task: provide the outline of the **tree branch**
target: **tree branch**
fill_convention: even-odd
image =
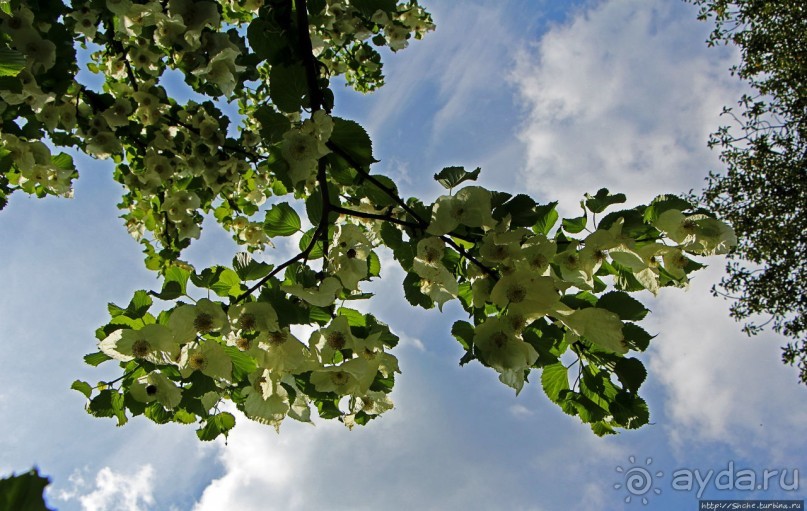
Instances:
[[[327,141],[326,146],[343,159],[363,177],[385,193],[407,212],[411,216],[415,219],[418,224],[418,228],[424,230],[428,227],[429,223],[424,220],[404,201],[399,197],[397,193],[378,180],[353,159],[350,155],[343,150],[337,145],[330,141]]]
[[[231,303],[235,304],[241,301],[268,282],[273,277],[281,271],[295,262],[302,260],[307,259],[310,254],[313,250],[322,234],[323,223],[321,222],[305,249],[293,257],[287,260],[274,269],[266,276],[260,280],[246,291],[236,298]],[[327,234],[327,224],[325,227]]]
[[[404,201],[400,197],[397,193],[379,181],[354,160],[349,154],[344,151],[337,145],[329,141],[326,145],[336,154],[341,157],[363,177],[380,189],[398,204],[411,216],[416,220],[416,227],[425,231],[430,223],[426,221]],[[449,234],[439,236],[445,243],[452,247],[487,274],[498,281],[498,274],[492,269],[478,260],[454,241],[451,237],[456,237],[465,241],[474,242],[474,240],[467,239],[461,236],[449,233]],[[385,217],[381,219],[391,221]],[[393,220],[393,223],[400,223]]]
[[[396,224],[415,229],[419,229],[421,225],[411,222],[398,219],[388,214],[381,214],[365,212],[350,209],[339,206],[332,206],[331,211],[350,216],[359,218],[372,219],[383,221],[387,221]]]
[[[306,79],[308,87],[310,107],[312,113],[316,112],[323,107],[323,97],[322,92],[318,84],[318,66],[317,61],[313,54],[313,48],[310,36],[309,25],[306,0],[295,0],[297,23],[297,30],[302,57],[306,75]],[[326,108],[326,114],[330,112]]]

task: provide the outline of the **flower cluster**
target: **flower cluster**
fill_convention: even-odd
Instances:
[[[41,197],[45,195],[72,196],[72,183],[77,174],[70,158],[65,154],[54,155],[41,140],[40,123],[49,130],[61,129],[70,131],[74,126],[76,119],[76,107],[70,94],[58,96],[42,82],[52,81],[54,75],[67,81],[71,79],[71,71],[63,67],[55,68],[57,57],[54,29],[51,24],[36,19],[34,12],[22,3],[15,9],[0,10],[0,50],[4,51],[4,86],[0,88],[0,155],[4,163],[4,181],[12,187],[8,192],[18,189]],[[0,207],[4,206],[6,193],[0,185]]]
[[[397,359],[384,350],[398,341],[384,325],[373,321],[373,328],[367,328],[367,318],[347,309],[312,334],[307,344],[300,341],[287,326],[283,327],[273,306],[264,300],[235,304],[226,311],[221,302],[201,299],[192,305],[180,305],[162,314],[160,323],[142,310],[138,312],[145,325],[133,328],[119,328],[132,319],[123,312],[115,328],[99,342],[100,353],[136,368],[126,376],[129,385],[125,392],[141,404],[159,403],[165,413],[179,413],[181,417],[192,412],[207,420],[224,398],[233,400],[248,418],[278,428],[286,416],[309,422],[312,401],[321,408],[323,402],[331,403],[330,413],[336,413],[345,424],[351,427],[358,421],[362,423],[392,408],[392,402],[378,382],[392,380],[398,369]],[[201,398],[201,406],[192,404],[192,396]],[[361,318],[362,328],[357,321],[351,327],[351,318]],[[344,411],[337,404],[348,397]],[[140,405],[136,405],[129,410],[136,414]]]
[[[475,359],[499,372],[501,381],[520,393],[533,368],[544,368],[542,379],[547,394],[564,409],[590,423],[597,434],[613,433],[616,427],[637,428],[648,421],[646,405],[635,393],[645,374],[638,361],[626,357],[630,350],[644,351],[651,336],[635,323],[650,311],[626,293],[645,289],[655,294],[664,286],[686,286],[688,274],[703,266],[689,257],[724,254],[738,243],[729,225],[701,212],[691,213],[693,206],[678,197],[660,196],[648,205],[610,213],[588,230],[588,215],[563,221],[550,237],[558,217],[553,204],[540,206],[525,196],[516,197],[468,185],[454,193],[441,196],[429,207],[430,217],[425,230],[407,228],[405,222],[395,222],[409,238],[407,242],[381,230],[383,239],[394,249],[396,258],[410,274],[404,283],[410,303],[427,307],[458,299],[474,323],[458,321],[451,331],[467,352],[460,363]],[[583,202],[587,213],[597,214],[625,200],[622,194],[613,195],[603,189]],[[475,180],[478,173],[450,167],[434,177],[452,190],[460,181]],[[576,380],[579,388],[571,387],[560,356],[569,350],[577,357],[582,373],[590,376]],[[613,373],[622,386],[607,380]]]
[[[323,110],[314,113],[311,119],[305,120],[299,128],[293,128],[283,134],[281,149],[282,154],[288,164],[288,174],[291,181],[295,185],[301,182],[311,185],[316,179],[318,161],[331,151],[325,145],[333,132],[333,120]]]
[[[370,41],[377,46],[387,45],[392,51],[398,51],[407,47],[410,38],[420,39],[429,31],[434,30],[435,26],[429,14],[414,0],[399,4],[396,10],[388,11],[382,9],[368,10],[364,4],[347,0],[328,0],[323,11],[312,16],[311,37],[315,54],[326,67],[332,76],[344,75],[348,84],[361,91],[371,91],[383,85],[382,64],[380,54],[366,41]]]
[[[388,247],[405,272],[404,295],[414,305],[430,308],[458,300],[469,320],[455,322],[452,332],[465,351],[461,364],[476,360],[498,372],[502,382],[519,392],[536,369],[547,397],[603,434],[648,423],[647,409],[637,392],[646,372],[628,353],[645,349],[651,337],[637,324],[649,311],[627,293],[686,285],[689,274],[702,266],[695,258],[725,253],[738,242],[729,226],[677,197],[661,196],[648,205],[595,217],[626,197],[601,190],[583,200],[584,216],[559,220],[554,203],[540,205],[525,195],[512,195],[462,183],[476,180],[479,173],[449,166],[434,177],[450,192],[429,204],[400,196],[393,180],[369,170],[376,161],[369,135],[357,123],[330,115],[334,99],[329,80],[341,74],[358,91],[371,91],[384,83],[378,46],[397,51],[434,28],[430,15],[414,0],[391,2],[347,0],[80,0],[38,3],[35,10],[24,0],[0,5],[0,208],[12,191],[70,196],[76,173],[71,157],[51,151],[53,146],[70,147],[115,164],[114,177],[126,189],[120,205],[127,230],[144,246],[147,267],[161,273],[162,290],[137,292],[127,308],[110,305],[111,321],[98,330],[99,352],[86,357],[89,364],[117,360],[125,373],[115,382],[73,384],[89,398],[88,411],[97,416],[145,415],[156,422],[202,423],[197,434],[206,441],[233,428],[234,416],[218,408],[228,399],[249,418],[278,427],[285,417],[309,422],[313,406],[321,418],[337,418],[349,426],[363,424],[390,409],[397,359],[387,351],[398,342],[383,322],[338,304],[370,297],[361,284],[380,275],[379,246]],[[204,217],[218,221],[244,250],[229,267],[218,265],[198,271],[179,256],[201,234]],[[280,237],[294,236],[300,251],[280,261],[274,253],[257,256]],[[89,59],[88,70],[104,79],[78,83],[78,61]],[[577,357],[580,374],[570,380],[563,355]],[[151,314],[152,296],[168,303],[160,313]]]

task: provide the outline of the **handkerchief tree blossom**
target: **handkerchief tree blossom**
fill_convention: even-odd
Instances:
[[[685,286],[689,274],[703,266],[691,258],[726,253],[737,242],[729,226],[681,198],[663,194],[647,205],[619,210],[626,197],[603,189],[583,197],[581,217],[560,219],[554,203],[539,204],[527,195],[488,190],[473,184],[481,171],[448,166],[433,176],[447,191],[433,202],[401,196],[393,180],[379,172],[371,140],[359,123],[336,116],[332,83],[339,75],[356,91],[371,92],[385,83],[379,46],[397,52],[435,28],[429,13],[415,0],[74,0],[68,2],[13,0],[0,6],[0,206],[12,192],[70,197],[78,172],[64,147],[114,162],[114,177],[125,189],[119,206],[126,229],[143,247],[146,267],[161,276],[160,289],[137,290],[128,306],[109,305],[110,321],[96,330],[97,350],[84,358],[89,365],[120,364],[121,376],[114,381],[74,382],[73,388],[86,395],[88,413],[123,423],[140,414],[158,423],[197,424],[199,439],[210,440],[234,428],[233,406],[249,418],[279,429],[284,420],[336,419],[351,427],[365,424],[393,408],[390,394],[402,370],[393,352],[399,338],[379,318],[347,306],[355,300],[374,300],[362,287],[382,273],[379,249],[386,247],[406,274],[403,293],[412,305],[429,309],[456,300],[468,315],[450,329],[464,352],[460,365],[476,361],[499,373],[501,381],[517,392],[534,381],[566,413],[577,416],[599,435],[640,427],[650,421],[647,406],[638,393],[647,373],[635,354],[646,349],[652,337],[638,323],[649,311],[631,294]],[[203,234],[202,219],[214,219],[244,249],[231,260],[209,267],[195,267],[182,253]],[[172,93],[166,73],[182,77],[198,99],[181,100]],[[287,259],[277,255],[275,240],[297,236],[300,250]],[[88,58],[87,69],[104,80],[102,87],[80,81],[78,55]],[[238,105],[238,115],[225,113],[225,103]]]

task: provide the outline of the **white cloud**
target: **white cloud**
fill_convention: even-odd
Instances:
[[[225,467],[224,474],[206,487],[193,511],[210,511],[222,509],[256,510],[362,509],[509,509],[536,510],[562,502],[579,502],[580,494],[567,482],[589,477],[590,487],[611,482],[602,476],[612,467],[608,458],[625,457],[621,449],[594,437],[587,427],[560,413],[555,406],[539,396],[536,387],[525,389],[519,397],[498,382],[495,373],[474,363],[459,369],[455,360],[404,347],[399,353],[404,370],[393,393],[396,409],[366,427],[349,431],[340,424],[317,420],[316,428],[288,420],[277,436],[271,429],[240,417],[226,447],[221,445],[219,462]],[[515,421],[510,411],[516,409],[530,410]]]
[[[552,28],[535,47],[523,51],[512,79],[519,88],[527,112],[521,136],[527,148],[527,162],[523,176],[529,190],[546,200],[561,199],[564,211],[577,213],[576,206],[584,192],[593,192],[602,187],[628,193],[629,200],[647,200],[660,193],[681,192],[700,187],[707,172],[717,161],[705,146],[709,132],[717,126],[722,106],[735,100],[740,84],[726,72],[733,58],[729,52],[706,48],[707,26],[695,20],[694,8],[683,3],[664,0],[613,0],[599,3],[573,18],[570,23]]]
[[[782,367],[778,347],[782,340],[771,334],[748,339],[729,316],[727,303],[719,299],[708,297],[711,285],[720,279],[722,265],[716,263],[696,277],[686,292],[673,290],[662,294],[651,304],[655,314],[650,318],[648,327],[660,333],[649,356],[651,373],[664,385],[667,396],[665,411],[671,420],[666,428],[677,447],[689,449],[692,441],[726,443],[738,454],[751,455],[755,452],[765,452],[775,459],[806,447],[804,440],[794,438],[791,433],[807,422],[807,396],[797,382],[795,371]]]
[[[151,465],[144,465],[132,473],[116,472],[108,467],[102,468],[96,475],[94,488],[87,493],[88,485],[80,473],[74,473],[70,478],[70,482],[73,486],[73,490],[60,493],[58,497],[63,501],[79,500],[82,511],[145,511],[152,508],[155,503],[153,495],[154,470]]]

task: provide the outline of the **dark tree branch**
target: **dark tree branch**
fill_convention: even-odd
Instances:
[[[350,216],[359,218],[372,219],[390,222],[396,224],[415,229],[419,229],[421,225],[411,222],[398,219],[389,214],[380,214],[358,211],[338,206],[332,206],[331,211]]]
[[[324,104],[322,91],[318,84],[318,63],[313,54],[313,48],[310,36],[309,25],[306,0],[295,0],[297,24],[297,30],[300,47],[302,54],[302,58],[306,74],[306,79],[308,87],[310,107],[312,113],[316,112],[322,108]],[[325,113],[330,113],[327,109]]]

